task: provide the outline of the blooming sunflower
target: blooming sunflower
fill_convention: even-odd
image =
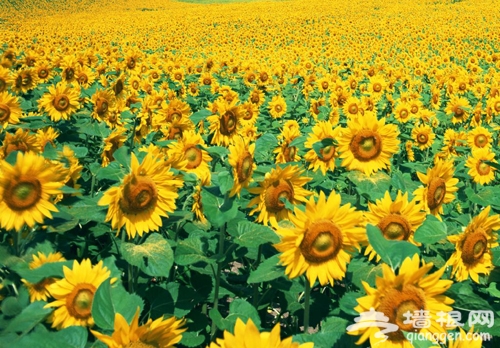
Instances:
[[[25,94],[36,87],[38,83],[38,78],[35,70],[31,68],[21,69],[17,71],[13,75],[13,83],[11,86],[11,90],[19,94]]]
[[[298,153],[298,150],[296,146],[290,146],[293,140],[300,136],[300,128],[295,120],[291,120],[286,122],[284,128],[279,136],[280,140],[280,145],[272,152],[277,154],[275,161],[277,163],[298,162],[301,158]],[[297,126],[290,127],[293,121]]]
[[[102,259],[97,265],[93,266],[89,259],[85,259],[80,263],[74,260],[72,270],[63,265],[64,278],[57,281],[49,286],[48,289],[55,301],[48,303],[44,308],[57,307],[48,320],[52,325],[53,328],[62,329],[73,325],[80,326],[94,326],[94,320],[91,315],[92,302],[96,291],[100,284],[110,277],[110,272],[103,264]]]
[[[37,223],[43,223],[45,217],[52,219],[51,211],[59,211],[50,200],[51,196],[61,193],[60,187],[64,185],[60,180],[59,175],[55,171],[55,166],[45,160],[43,157],[31,152],[26,153],[18,152],[17,157],[16,164],[12,165],[5,161],[0,161],[0,226],[8,230],[14,229],[19,232],[25,224],[31,228]]]
[[[445,329],[452,329],[447,327],[442,327],[437,313],[451,311],[452,309],[449,305],[453,304],[454,300],[442,294],[454,283],[450,280],[440,280],[445,270],[445,266],[431,275],[425,275],[433,268],[433,263],[424,264],[420,267],[420,260],[418,255],[414,255],[413,258],[406,258],[399,269],[398,276],[387,264],[382,264],[383,277],[376,277],[376,288],[372,288],[366,282],[362,282],[367,295],[357,299],[359,305],[354,308],[358,313],[369,313],[370,309],[383,313],[390,323],[395,324],[400,328],[396,331],[386,333],[387,339],[380,332],[382,328],[375,326],[368,326],[355,330],[349,330],[348,333],[352,335],[362,335],[355,344],[362,344],[369,338],[372,348],[383,342],[383,347],[402,348],[410,348],[414,346],[404,336],[402,331],[415,332],[439,336],[442,333],[446,333]],[[431,325],[427,328],[416,328],[411,319],[409,324],[406,320],[408,313],[422,310],[429,311]]]
[[[416,189],[413,194],[417,199],[417,201],[422,203],[423,207],[427,212],[440,218],[440,214],[443,214],[443,204],[449,203],[455,199],[455,193],[458,189],[456,186],[459,180],[453,177],[454,171],[453,161],[445,161],[437,158],[434,168],[427,168],[427,174],[417,172],[417,176],[424,185]]]
[[[305,273],[312,288],[317,278],[322,286],[328,284],[334,285],[334,280],[341,280],[345,275],[346,267],[351,258],[350,253],[360,249],[360,243],[366,242],[366,231],[359,223],[362,218],[362,212],[358,212],[348,204],[341,206],[341,196],[333,191],[327,199],[321,190],[317,204],[312,196],[306,203],[305,211],[295,208],[294,214],[289,214],[289,219],[296,226],[292,228],[277,228],[276,232],[281,238],[281,242],[273,246],[281,252],[280,261],[286,268],[284,273],[292,279]]]
[[[167,212],[175,212],[175,200],[178,196],[177,190],[183,185],[183,181],[176,177],[159,157],[148,152],[142,163],[139,163],[133,152],[131,156],[131,173],[126,176],[119,187],[113,187],[107,190],[97,204],[109,207],[105,221],[111,221],[112,228],[119,230],[125,225],[129,238],[134,238],[137,234],[142,235],[151,231],[157,231],[162,224],[161,217],[168,217]]]
[[[498,162],[494,159],[496,154],[488,148],[480,148],[472,151],[472,156],[469,156],[466,162],[466,165],[469,169],[468,173],[472,178],[474,182],[484,185],[491,183],[495,178],[495,168],[484,162],[489,161],[494,163]]]
[[[399,151],[399,142],[398,138],[399,132],[396,125],[390,124],[385,124],[385,118],[378,120],[374,114],[369,113],[365,113],[364,117],[358,117],[347,121],[347,128],[343,128],[338,139],[340,156],[339,157],[343,159],[342,166],[347,167],[348,170],[358,170],[363,171],[367,176],[384,168],[389,168],[391,156]]]
[[[303,188],[304,185],[312,179],[301,175],[305,172],[297,166],[291,165],[284,168],[277,167],[266,174],[264,179],[258,187],[249,188],[248,191],[252,194],[258,195],[249,202],[248,207],[257,206],[248,214],[252,216],[255,212],[259,212],[256,222],[262,222],[267,226],[270,222],[272,226],[277,226],[278,221],[289,218],[290,212],[285,206],[283,199],[287,199],[291,204],[296,204],[307,201],[306,197],[313,193]]]
[[[113,131],[108,137],[104,139],[104,146],[103,151],[101,155],[102,163],[102,167],[108,166],[110,162],[114,160],[113,153],[125,143],[127,139],[126,133],[126,129],[121,127],[116,127]]]
[[[467,135],[467,142],[472,149],[490,148],[492,144],[492,136],[490,132],[485,128],[481,126],[477,126],[470,131]]]
[[[15,124],[19,123],[19,117],[21,117],[21,110],[19,101],[17,97],[11,95],[7,92],[0,92],[0,125],[5,129],[8,124]]]
[[[61,134],[51,126],[48,127],[44,129],[38,129],[36,135],[36,139],[40,149],[45,149],[45,147],[49,142],[54,148],[56,147],[55,143],[55,139]]]
[[[368,204],[369,211],[365,213],[365,222],[379,227],[384,237],[389,240],[404,240],[416,245],[420,245],[413,238],[414,233],[419,226],[423,223],[426,217],[426,213],[422,211],[420,205],[416,203],[416,198],[409,202],[407,192],[403,194],[399,190],[394,201],[391,198],[389,191],[386,191],[383,198],[376,200],[375,204],[370,202]],[[369,244],[365,251],[365,255],[369,255],[369,260],[371,260],[376,256],[377,263],[381,258]]]
[[[292,342],[292,337],[289,337],[282,340],[280,334],[280,323],[277,323],[274,327],[271,332],[260,332],[251,319],[248,319],[246,325],[239,317],[235,323],[234,334],[224,330],[223,339],[218,338],[216,342],[212,342],[208,348],[240,348],[247,347],[270,348],[314,348],[314,343],[310,342],[301,344]]]
[[[116,104],[116,99],[112,92],[103,90],[98,90],[91,96],[90,100],[93,106],[91,115],[94,119],[101,120],[106,119],[109,114],[110,110],[114,108]]]
[[[55,86],[48,86],[48,93],[46,93],[38,100],[39,107],[44,109],[49,115],[52,121],[57,122],[61,120],[68,120],[72,114],[76,112],[80,106],[79,101],[79,94],[78,90],[69,86],[62,82],[60,82]]]
[[[21,280],[27,288],[29,293],[31,302],[38,301],[46,301],[51,296],[48,289],[49,285],[53,284],[57,279],[52,277],[48,277],[35,284],[30,283],[24,279]],[[29,268],[32,270],[40,267],[45,264],[50,263],[64,261],[66,260],[60,252],[50,253],[47,255],[39,251],[36,256],[35,254],[32,255],[33,261],[29,263]]]
[[[233,142],[235,137],[238,135],[238,128],[240,125],[242,116],[242,109],[237,103],[237,99],[235,99],[229,103],[224,100],[219,100],[215,105],[218,114],[207,117],[207,119],[210,123],[209,128],[211,134],[213,134],[211,144],[227,146]]]
[[[5,137],[0,150],[0,158],[5,158],[11,153],[15,151],[26,152],[33,152],[37,153],[41,152],[41,149],[34,134],[31,134],[29,130],[18,128],[14,135],[8,132],[5,133]]]
[[[467,98],[463,97],[459,97],[455,95],[452,95],[445,109],[445,111],[448,115],[452,117],[452,122],[453,124],[465,122],[469,116],[470,111],[469,110],[471,107],[469,102]]]
[[[272,118],[280,118],[285,114],[287,110],[287,106],[284,98],[280,95],[275,95],[269,103],[269,112]]]
[[[455,245],[455,251],[451,256],[447,263],[448,265],[452,266],[452,276],[459,281],[464,281],[470,278],[477,283],[479,283],[479,274],[489,275],[491,271],[494,267],[492,263],[492,254],[491,249],[498,246],[498,230],[500,230],[500,216],[497,214],[489,216],[491,208],[488,206],[482,210],[480,214],[473,218],[463,232],[457,235],[448,236],[448,240]]]
[[[233,169],[233,176],[234,184],[229,194],[230,198],[237,194],[239,198],[242,188],[247,188],[252,180],[252,175],[257,166],[254,162],[255,143],[249,145],[249,140],[241,137],[237,137],[232,145],[229,146],[229,152],[228,161]]]
[[[319,121],[312,129],[312,133],[310,133],[308,138],[305,143],[306,149],[309,149],[304,158],[309,164],[309,169],[312,169],[315,173],[319,168],[324,175],[326,175],[327,170],[333,171],[335,168],[335,160],[338,156],[336,149],[336,147],[333,142],[339,137],[341,129],[340,127],[333,128],[330,122],[326,121]],[[319,142],[325,142],[323,144],[317,153],[313,146]]]
[[[418,146],[420,150],[424,150],[432,146],[436,136],[429,125],[425,124],[421,124],[419,125],[414,127],[412,131],[412,137],[415,141],[416,145]]]
[[[258,88],[254,88],[250,93],[249,97],[249,101],[253,104],[259,107],[264,103],[265,99],[264,93],[260,90]]]
[[[394,111],[394,115],[395,119],[399,121],[401,123],[406,123],[415,117],[412,112],[411,114],[411,106],[409,103],[403,102],[399,102]]]
[[[184,319],[178,320],[174,317],[167,319],[159,318],[153,321],[151,318],[143,325],[139,326],[139,317],[140,309],[138,307],[130,325],[122,315],[118,313],[115,314],[114,327],[114,331],[110,337],[91,329],[92,334],[98,339],[106,344],[110,348],[135,347],[139,348],[156,347],[166,348],[175,347],[175,344],[181,341],[183,332],[186,331]]]

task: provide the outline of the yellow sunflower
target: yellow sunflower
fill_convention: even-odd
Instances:
[[[152,124],[155,129],[165,126],[169,123],[183,119],[188,119],[191,112],[190,105],[178,99],[174,99],[168,102],[161,102],[161,109],[158,110],[158,114],[156,114],[153,118]]]
[[[406,258],[399,269],[398,275],[387,265],[382,263],[383,277],[376,277],[376,288],[373,288],[363,281],[363,287],[368,295],[357,299],[359,305],[354,308],[358,313],[370,313],[374,311],[382,313],[389,323],[397,325],[397,331],[385,333],[387,340],[381,332],[385,327],[369,326],[347,331],[352,335],[362,335],[355,344],[362,344],[369,338],[371,346],[375,347],[381,343],[384,348],[410,348],[414,346],[404,336],[402,331],[434,335],[445,334],[447,329],[451,328],[441,326],[438,313],[442,311],[447,313],[453,309],[449,306],[455,301],[443,294],[453,285],[453,280],[440,280],[445,270],[445,266],[431,275],[426,275],[433,267],[432,263],[424,263],[420,268],[420,260],[418,255],[414,255],[413,258]],[[428,311],[430,318],[430,326],[426,328],[419,328],[414,325],[412,320],[407,321],[407,316],[421,310]],[[447,318],[452,322],[452,318]]]
[[[282,253],[279,262],[286,267],[285,274],[292,279],[305,273],[312,288],[317,278],[322,286],[328,284],[334,285],[334,280],[341,280],[345,275],[347,265],[351,258],[351,253],[360,249],[360,243],[366,243],[366,231],[360,224],[362,213],[357,211],[348,204],[341,206],[341,196],[333,191],[326,199],[324,192],[320,191],[317,204],[312,196],[307,202],[305,211],[295,208],[294,214],[289,214],[289,219],[296,226],[292,228],[278,227],[276,232],[281,238],[281,242],[273,246]]]
[[[250,93],[249,97],[249,101],[253,104],[259,107],[264,103],[265,99],[264,93],[260,90],[256,88],[254,88]]]
[[[36,135],[31,134],[29,130],[25,129],[18,128],[14,135],[8,132],[5,133],[5,137],[0,150],[0,158],[5,158],[11,153],[15,151],[26,152],[33,152],[37,153],[41,152],[41,148],[37,141]]]
[[[219,100],[215,105],[218,114],[207,117],[207,119],[210,123],[209,128],[211,134],[213,135],[211,143],[220,146],[227,146],[233,142],[235,137],[238,135],[238,128],[240,125],[243,115],[241,107],[237,103],[237,99],[235,99],[229,103],[224,100]]]
[[[297,166],[291,165],[284,168],[278,167],[265,174],[265,178],[258,187],[248,188],[248,190],[251,194],[258,195],[249,202],[248,207],[257,206],[248,214],[252,216],[255,212],[259,212],[256,222],[262,222],[266,225],[278,226],[278,222],[284,219],[288,219],[291,213],[285,206],[284,198],[292,204],[296,204],[307,201],[307,197],[313,193],[302,187],[311,180],[311,178],[302,176],[304,170]]]
[[[202,187],[201,183],[194,188],[193,196],[192,194],[193,202],[191,211],[195,214],[196,218],[202,223],[205,223],[207,220],[205,216],[203,211],[203,207],[201,197]]]
[[[406,102],[399,102],[394,111],[394,118],[400,122],[401,123],[405,123],[409,121],[414,118],[414,114],[410,112],[411,108],[410,104]]]
[[[456,147],[465,146],[467,138],[466,132],[461,131],[457,132],[449,127],[444,133],[443,142],[443,146],[440,150],[445,158],[450,158],[458,155]]]
[[[97,265],[93,266],[89,259],[83,259],[81,264],[74,260],[72,270],[63,265],[64,274],[64,278],[57,281],[48,287],[50,294],[56,300],[47,304],[44,308],[57,307],[48,320],[52,324],[52,328],[63,329],[72,325],[90,327],[94,325],[94,320],[91,314],[92,304],[95,293],[98,287],[106,280],[110,277],[110,272],[103,264],[102,259]]]
[[[312,169],[315,173],[319,168],[324,176],[328,170],[333,171],[335,168],[335,160],[338,156],[336,145],[334,143],[340,134],[341,128],[339,127],[333,128],[331,123],[328,121],[319,121],[312,129],[312,133],[310,133],[308,138],[305,143],[305,147],[309,150],[304,157],[307,162],[309,162],[309,169]],[[319,154],[313,149],[313,145],[319,142],[325,142],[319,150]]]
[[[391,160],[392,155],[399,151],[399,141],[398,137],[399,133],[397,126],[392,124],[385,124],[385,118],[378,120],[375,115],[366,113],[363,117],[358,117],[347,121],[347,128],[343,128],[338,139],[340,156],[343,160],[341,164],[349,170],[359,170],[368,175],[385,168],[390,168]]]
[[[422,211],[420,205],[416,203],[416,198],[409,202],[407,192],[403,194],[399,190],[394,201],[391,198],[389,191],[386,191],[383,198],[376,200],[375,204],[370,202],[368,204],[369,211],[365,213],[365,219],[366,223],[378,226],[382,232],[383,236],[389,240],[404,240],[416,245],[421,245],[413,240],[413,236],[415,231],[424,221],[426,217],[426,213]],[[364,254],[369,256],[370,261],[376,256],[377,263],[381,258],[369,244]]]
[[[482,348],[482,339],[481,334],[474,332],[474,328],[473,325],[467,333],[461,328],[459,328],[459,336],[457,339],[448,341],[447,348]]]
[[[472,149],[489,148],[492,146],[492,136],[490,132],[485,128],[481,126],[477,126],[472,129],[467,135],[467,142]]]
[[[491,249],[498,246],[498,232],[500,229],[500,216],[497,214],[489,216],[491,208],[488,206],[482,210],[480,214],[473,218],[463,232],[457,235],[448,236],[448,240],[455,245],[455,251],[451,256],[447,263],[452,269],[452,275],[457,280],[461,282],[470,278],[477,283],[479,283],[479,274],[489,275],[491,271],[494,267],[492,263],[492,254]]]
[[[241,105],[242,111],[242,120],[241,118],[242,125],[254,125],[257,121],[259,114],[259,110],[257,105],[250,102],[247,102]]]
[[[467,120],[469,116],[471,106],[467,98],[463,97],[459,97],[455,95],[452,95],[445,109],[445,111],[448,115],[452,117],[452,123],[454,124],[463,122]]]
[[[282,340],[280,334],[280,323],[277,323],[274,327],[271,332],[260,332],[251,319],[248,319],[246,324],[239,318],[237,318],[233,335],[228,331],[224,331],[223,338],[216,339],[216,342],[212,342],[208,348],[237,348],[241,347],[276,348],[314,348],[314,343],[310,342],[301,344],[292,342],[292,337],[289,337]]]
[[[15,124],[19,123],[19,117],[21,117],[21,110],[19,101],[17,97],[11,95],[7,92],[0,92],[0,125],[5,129],[8,124]]]
[[[126,129],[121,127],[116,127],[113,131],[108,137],[104,139],[104,146],[103,151],[101,155],[102,163],[102,167],[108,166],[110,162],[114,161],[113,153],[125,143],[127,139],[126,133]]]
[[[114,327],[114,331],[111,336],[107,336],[94,330],[90,330],[95,337],[104,343],[110,348],[134,347],[138,348],[155,347],[167,348],[176,346],[174,345],[182,340],[182,332],[186,331],[184,319],[178,320],[174,317],[166,319],[160,318],[153,321],[151,318],[143,325],[139,326],[139,318],[140,310],[138,307],[130,325],[122,315],[118,313],[115,314]]]
[[[60,175],[55,172],[55,166],[48,162],[43,157],[31,152],[26,153],[18,152],[17,157],[16,164],[12,165],[5,161],[0,162],[0,226],[8,230],[14,229],[19,232],[26,225],[32,228],[36,223],[43,224],[45,216],[52,219],[51,211],[59,211],[51,201],[51,197],[61,193],[60,188],[64,185],[60,180]]]
[[[21,280],[27,288],[29,293],[31,302],[38,301],[46,301],[51,296],[48,289],[49,285],[53,284],[57,279],[52,277],[48,277],[35,284],[30,283],[24,279]],[[29,263],[29,268],[32,270],[40,267],[45,264],[50,263],[64,261],[66,260],[60,252],[50,253],[47,255],[39,251],[36,256],[35,254],[32,255],[33,261]]]
[[[131,173],[126,176],[119,187],[113,187],[107,190],[97,204],[109,207],[105,221],[111,221],[112,228],[118,230],[125,226],[128,237],[133,239],[137,234],[140,236],[151,231],[157,231],[162,225],[161,217],[168,217],[167,212],[175,211],[175,200],[178,196],[177,190],[184,185],[182,181],[173,174],[160,157],[148,153],[140,165],[134,153],[131,154]]]
[[[433,168],[427,168],[427,174],[417,172],[417,176],[424,185],[416,189],[413,194],[416,198],[418,202],[421,202],[424,210],[440,219],[440,214],[443,214],[443,204],[452,202],[455,198],[455,192],[459,190],[456,186],[459,181],[458,179],[453,177],[454,171],[453,161],[444,161],[438,158]]]
[[[90,101],[92,103],[93,107],[91,115],[94,119],[101,120],[106,119],[109,114],[110,110],[114,108],[116,104],[116,99],[112,92],[103,90],[98,90],[91,96]]]
[[[480,148],[472,151],[472,156],[469,156],[466,162],[466,165],[469,169],[468,173],[472,178],[474,182],[484,185],[491,183],[495,178],[495,174],[496,168],[493,167],[484,162],[489,161],[494,163],[498,163],[495,159],[495,153],[488,148]]]
[[[0,65],[0,92],[4,92],[12,85],[13,81],[10,73],[10,69],[8,69]]]
[[[25,69],[21,69],[17,71],[13,74],[13,83],[11,86],[12,91],[19,94],[25,94],[36,87],[38,83],[38,78],[36,73],[33,68],[29,68]]]
[[[363,111],[364,112],[361,101],[357,98],[352,96],[349,96],[342,104],[343,108],[342,108],[344,113],[348,118],[349,119],[354,119],[362,115]]]
[[[284,98],[280,95],[275,95],[269,103],[269,107],[268,105],[270,116],[276,119],[276,118],[280,118],[285,114],[287,110],[287,106]]]
[[[412,137],[415,141],[416,145],[418,146],[420,150],[424,150],[431,147],[436,137],[436,136],[429,125],[425,124],[421,124],[419,125],[414,127],[412,131]]]
[[[249,140],[241,137],[237,137],[232,145],[229,146],[229,152],[228,161],[233,169],[233,176],[234,184],[229,194],[230,198],[237,194],[239,198],[242,188],[247,188],[252,180],[252,175],[257,166],[254,162],[255,143],[249,145]]]
[[[36,135],[36,139],[40,149],[45,149],[45,146],[50,143],[54,148],[56,147],[55,140],[60,134],[59,132],[52,127],[48,126],[50,127],[48,127],[44,129],[38,129]]]
[[[80,108],[79,99],[79,91],[76,89],[69,86],[62,82],[60,82],[55,86],[48,86],[48,93],[46,93],[39,99],[38,104],[40,109],[45,109],[53,122],[57,122],[61,120],[69,120],[70,116],[76,112]]]
[[[292,141],[301,135],[299,126],[297,122],[293,120],[290,120],[286,122],[284,127],[281,133],[278,137],[280,140],[280,145],[272,152],[277,154],[275,161],[277,163],[298,162],[301,158],[298,153],[298,150],[296,146],[291,146]]]

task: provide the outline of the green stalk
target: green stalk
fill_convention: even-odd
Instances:
[[[308,333],[309,326],[310,310],[310,293],[311,289],[309,281],[306,277],[305,280],[305,293],[304,314],[304,333]]]
[[[222,268],[222,260],[219,260],[217,264],[217,269],[215,277],[214,302],[213,300],[214,305],[213,308],[218,309],[219,296],[220,284]],[[221,257],[224,253],[224,243],[226,231],[226,224],[224,223],[221,227],[219,231],[219,241],[218,252]],[[215,323],[213,320],[211,330],[211,335],[212,339],[214,338],[217,328]]]

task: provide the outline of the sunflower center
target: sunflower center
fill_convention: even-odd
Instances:
[[[70,104],[69,99],[66,95],[62,94],[64,95],[58,95],[54,98],[53,103],[54,108],[58,111],[62,112],[66,111],[69,108]]]
[[[415,106],[412,106],[410,111],[412,111],[410,112],[414,114],[418,113],[419,109],[418,106],[414,105]]]
[[[379,92],[382,90],[382,86],[381,84],[377,82],[378,83],[374,83],[373,88],[374,91],[378,93]]]
[[[462,109],[459,107],[457,107],[455,111],[455,117],[460,118],[464,115],[464,113],[463,109]]]
[[[330,260],[336,257],[339,251],[341,250],[343,241],[343,236],[340,230],[332,221],[326,220],[320,220],[315,222],[314,222],[308,227],[300,246],[301,253],[308,262],[313,263],[322,263]]]
[[[496,112],[500,112],[500,102],[496,102],[494,106],[494,108]]]
[[[2,92],[6,89],[7,85],[6,81],[2,78],[0,78],[0,92]]]
[[[382,219],[378,224],[378,226],[382,231],[385,238],[391,240],[408,240],[411,232],[411,227],[409,223],[405,218],[400,215],[396,214],[390,214]]]
[[[250,153],[246,153],[242,159],[238,161],[236,169],[239,183],[245,182],[247,180],[251,177],[253,170],[253,159]]]
[[[134,58],[130,58],[127,63],[127,67],[130,69],[134,69],[136,65],[136,62]]]
[[[91,310],[93,299],[96,289],[94,285],[86,283],[80,283],[75,286],[73,290],[66,298],[66,306],[69,313],[72,316],[79,319],[85,319],[91,316]]]
[[[231,111],[227,111],[221,118],[220,127],[220,132],[224,135],[228,136],[232,134],[236,129],[237,121],[236,115]]]
[[[375,158],[380,154],[382,150],[381,141],[380,135],[373,131],[369,130],[360,130],[355,136],[351,142],[350,149],[353,154],[355,158],[361,161],[369,161]]]
[[[204,78],[203,80],[203,84],[206,85],[211,85],[212,82],[210,78]]]
[[[119,95],[123,90],[124,89],[124,85],[122,80],[120,78],[113,87],[113,90],[115,94],[115,96]]]
[[[474,142],[476,146],[481,148],[487,145],[488,141],[487,137],[483,134],[479,134],[474,138]]]
[[[288,146],[288,145],[284,148],[283,153],[286,162],[292,162],[296,159],[295,158],[297,152],[297,148],[294,146]]]
[[[88,81],[88,76],[86,74],[82,73],[80,74],[79,74],[78,78],[78,82],[81,84],[86,84]]]
[[[5,121],[9,119],[11,113],[10,108],[8,105],[2,104],[0,102],[0,122],[1,122]]]
[[[422,144],[426,144],[428,141],[428,135],[423,133],[420,133],[417,138],[418,143]]]
[[[264,72],[260,74],[260,78],[262,82],[264,82],[268,80],[268,74],[265,72]]]
[[[158,345],[154,344],[155,345],[151,344],[145,343],[141,341],[134,341],[129,343],[124,347],[127,348],[158,348]]]
[[[72,68],[66,68],[64,72],[66,80],[72,80],[75,74],[74,69]]]
[[[327,146],[326,146],[321,149],[320,150],[321,157],[319,159],[324,162],[326,162],[330,160],[334,157],[335,153],[335,147],[331,145]]]
[[[462,83],[459,84],[459,90],[463,91],[467,89],[467,88],[466,84],[462,82]]]
[[[253,94],[251,98],[251,102],[254,104],[258,104],[260,100],[260,98],[258,94],[256,93],[254,94]]]
[[[432,97],[432,100],[434,104],[437,104],[439,100],[439,96],[436,94],[435,93]]]
[[[467,265],[472,265],[479,261],[488,249],[488,243],[487,238],[484,231],[480,228],[472,233],[466,236],[463,242],[462,247],[462,258],[463,262]]]
[[[193,169],[198,167],[202,161],[202,151],[198,148],[196,146],[192,146],[187,149],[185,153],[185,156],[188,162],[188,163],[186,167],[189,169]]]
[[[109,105],[107,100],[103,98],[99,98],[96,103],[96,111],[98,115],[102,115],[106,113],[108,110]]]
[[[294,191],[292,185],[286,180],[281,179],[272,183],[267,189],[265,195],[265,203],[267,210],[273,213],[277,213],[285,208],[285,204],[281,199],[285,199],[291,202],[294,197]]]
[[[350,85],[351,89],[356,89],[357,85],[357,82],[353,80],[353,81],[350,82]]]
[[[407,110],[406,109],[402,109],[399,114],[400,116],[400,118],[405,119],[407,118],[409,114]]]
[[[487,175],[489,174],[491,169],[490,166],[482,161],[481,161],[477,164],[476,168],[479,174],[482,175]]]
[[[38,71],[38,77],[42,78],[42,79],[47,77],[48,76],[48,72],[47,69],[43,68]]]
[[[175,79],[178,80],[182,80],[182,75],[180,73],[176,73],[174,76]]]
[[[170,120],[168,121],[177,121],[181,119],[182,117],[182,115],[178,112],[175,110],[170,116]]]
[[[328,84],[329,83],[325,81],[323,82],[322,83],[322,88],[325,90],[327,90],[329,86]]]
[[[13,210],[18,211],[22,211],[30,208],[37,204],[41,197],[42,193],[42,188],[40,182],[36,179],[22,179],[13,185],[8,186],[5,191],[4,195],[4,199],[7,205]]]
[[[446,183],[442,178],[436,177],[429,182],[428,187],[427,195],[428,207],[431,209],[435,209],[439,207],[443,203],[446,193]]]
[[[119,202],[121,210],[127,214],[133,214],[135,215],[154,207],[158,198],[158,193],[155,185],[152,179],[146,176],[139,176],[135,175],[123,188],[123,195]]]
[[[348,110],[350,114],[357,114],[359,109],[358,110],[358,106],[356,104],[353,104],[349,105],[349,106]]]

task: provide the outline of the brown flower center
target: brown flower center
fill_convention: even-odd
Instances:
[[[242,183],[251,178],[253,171],[253,159],[250,153],[246,152],[238,161],[236,166],[236,170],[239,183]]]
[[[402,109],[399,114],[401,119],[406,119],[409,115],[408,110],[404,109]]]
[[[384,217],[378,224],[378,226],[382,231],[385,238],[391,240],[408,240],[411,233],[411,226],[407,219],[398,214],[391,214]]]
[[[488,243],[486,235],[482,228],[478,228],[477,230],[472,233],[467,234],[462,244],[462,259],[464,263],[468,266],[473,265],[481,259],[484,254],[488,249]]]
[[[43,79],[47,77],[48,75],[49,74],[47,69],[43,68],[38,71],[38,77]]]
[[[204,78],[203,80],[203,84],[206,85],[211,85],[212,82],[210,78]]]
[[[123,90],[124,89],[124,85],[122,80],[120,78],[113,87],[113,90],[115,94],[115,96],[119,95]]]
[[[254,104],[258,104],[260,101],[260,97],[258,93],[253,93],[251,97],[251,102]]]
[[[324,90],[327,90],[329,86],[328,82],[324,81],[323,81],[321,85]]]
[[[432,179],[428,185],[427,197],[428,207],[431,209],[435,209],[439,207],[443,203],[446,193],[446,183],[442,178],[436,177]]]
[[[108,110],[109,105],[107,100],[104,98],[98,98],[96,102],[96,113],[100,116],[104,115]]]
[[[294,146],[288,146],[288,144],[287,144],[282,151],[283,151],[283,155],[285,159],[286,162],[292,162],[296,159],[295,158],[297,152],[297,148]]]
[[[496,102],[494,105],[494,108],[496,112],[500,112],[500,102]]]
[[[350,88],[352,89],[356,89],[357,85],[357,82],[354,80],[350,82]]]
[[[174,76],[174,79],[178,81],[182,80],[182,74],[178,73],[177,72]]]
[[[354,157],[360,161],[366,162],[378,157],[382,150],[382,142],[379,134],[373,131],[369,130],[361,130],[356,134],[352,140],[350,145],[350,149]]]
[[[373,84],[373,88],[374,92],[378,92],[377,93],[381,91],[382,89],[382,85],[379,83],[377,82]]]
[[[432,99],[433,104],[437,104],[439,101],[439,95],[435,94],[433,94]]]
[[[487,175],[490,173],[491,167],[487,164],[482,161],[479,161],[476,166],[476,168],[479,174],[485,176],[483,175]]]
[[[260,79],[263,83],[264,82],[268,80],[268,74],[266,72],[262,72],[261,74],[260,72]]]
[[[326,162],[330,161],[335,155],[336,151],[334,146],[330,145],[329,145],[320,149],[320,153],[321,155],[319,158],[321,161]]]
[[[280,105],[276,105],[275,107],[275,111],[278,112],[278,113],[282,111],[282,106]]]
[[[6,187],[4,194],[4,200],[7,205],[11,209],[17,211],[21,211],[26,210],[36,205],[40,199],[42,195],[42,188],[40,183],[37,179],[33,178],[21,178],[11,183],[11,184]]]
[[[65,69],[64,74],[66,80],[72,80],[74,78],[75,72],[73,68],[70,67]]]
[[[130,58],[129,59],[127,63],[127,67],[130,69],[134,69],[136,65],[136,62],[134,58],[132,57]]]
[[[292,203],[294,196],[294,192],[293,187],[287,180],[281,179],[272,183],[267,189],[265,193],[265,203],[267,210],[273,213],[277,213],[285,208],[285,204],[281,199],[286,199]]]
[[[11,113],[10,108],[8,105],[0,103],[0,122],[3,122],[8,120],[10,116]]]
[[[220,122],[220,130],[221,134],[228,136],[232,134],[236,129],[237,123],[237,119],[235,114],[231,111],[228,111],[221,117]]]
[[[417,139],[418,143],[423,145],[426,144],[427,144],[429,138],[427,134],[423,133],[419,133],[417,137]]]
[[[357,105],[355,104],[351,104],[350,106],[349,104],[348,111],[349,113],[354,115],[357,114],[359,109]]]
[[[158,198],[158,193],[155,184],[149,176],[140,176],[134,175],[132,179],[123,187],[123,195],[119,202],[120,207],[125,214],[138,214],[155,206]]]
[[[139,88],[139,82],[136,80],[132,82],[132,88],[136,90]]]
[[[84,73],[80,73],[78,77],[78,82],[81,84],[86,84],[88,81],[88,76]]]
[[[76,285],[70,294],[66,298],[66,306],[69,313],[72,316],[79,319],[88,319],[91,315],[91,310],[93,299],[96,289],[94,285],[86,283],[81,283]]]
[[[202,161],[203,157],[202,150],[201,150],[195,146],[191,146],[186,150],[185,155],[186,160],[187,159],[188,163],[186,167],[189,169],[194,169],[198,167]]]
[[[474,139],[474,142],[476,146],[481,148],[485,147],[488,143],[488,138],[483,134],[478,134],[480,135],[476,135]]]
[[[414,105],[411,107],[411,113],[416,114],[417,114],[419,110],[418,106]]]
[[[182,128],[173,126],[169,128],[168,140],[172,140],[181,138],[183,134]]]
[[[255,74],[252,73],[248,75],[247,80],[247,81],[251,83],[252,82],[255,80]]]
[[[54,107],[57,111],[62,112],[66,111],[70,106],[69,97],[63,94],[61,95],[57,95],[54,99],[52,103]]]
[[[6,90],[7,85],[6,81],[2,78],[0,78],[0,92],[2,92]]]
[[[465,91],[467,88],[466,84],[462,82],[462,83],[459,84],[459,90],[461,91]]]
[[[462,118],[464,115],[464,111],[460,107],[456,107],[455,111],[454,113],[456,118]]]
[[[302,254],[307,261],[311,263],[321,263],[326,262],[336,257],[338,253],[342,248],[343,242],[343,236],[340,230],[332,221],[326,220],[319,220],[310,224],[306,231],[303,239],[300,245],[300,249]]]

